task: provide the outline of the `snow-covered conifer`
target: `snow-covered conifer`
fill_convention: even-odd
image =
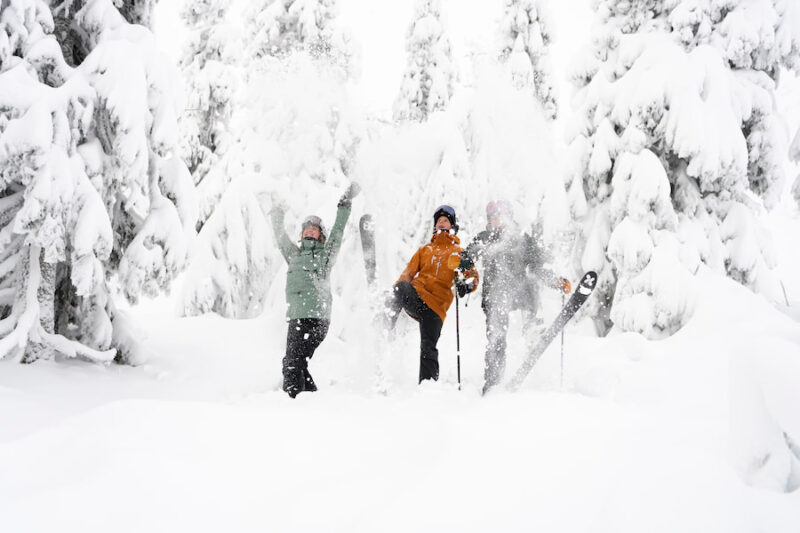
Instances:
[[[450,42],[443,27],[440,0],[417,0],[412,23],[409,27],[406,38],[406,49],[408,56],[408,62],[394,106],[394,120],[405,120],[424,121],[431,113],[445,108],[453,95],[457,75],[455,65],[452,58]]]
[[[338,13],[337,0],[257,0],[250,9],[248,17],[249,34],[248,55],[255,58],[266,56],[282,57],[301,50],[316,58],[323,58],[336,64],[349,76],[351,72],[354,52],[350,40],[349,34],[337,25],[336,20]]]
[[[114,278],[129,299],[165,288],[184,263],[187,240],[195,219],[192,181],[183,163],[175,156],[177,99],[170,93],[174,80],[166,61],[161,58],[149,30],[127,24],[109,0],[87,0],[76,13],[67,2],[55,7],[58,16],[69,21],[87,55],[77,67],[68,66],[53,32],[55,25],[50,9],[41,0],[18,0],[0,10],[0,260],[0,358],[10,356],[28,362],[56,354],[106,360],[115,357],[115,311],[108,279]]]
[[[182,17],[191,32],[180,64],[184,76],[187,96],[186,110],[181,118],[181,145],[183,157],[198,187],[199,215],[198,225],[201,226],[210,215],[230,179],[223,168],[214,168],[232,141],[230,129],[234,95],[238,77],[236,66],[235,50],[238,40],[232,27],[226,20],[228,2],[224,0],[190,0],[183,6]]]
[[[671,334],[682,325],[692,304],[685,288],[701,263],[720,271],[757,290],[765,282],[772,259],[771,247],[756,225],[755,217],[759,210],[774,205],[785,178],[778,158],[786,150],[777,125],[773,93],[779,67],[797,67],[800,26],[796,3],[767,0],[745,2],[725,1],[723,5],[687,0],[664,2],[621,2],[601,0],[595,3],[602,24],[595,36],[594,55],[574,73],[581,113],[571,134],[574,166],[570,188],[574,214],[582,216],[584,227],[578,249],[580,266],[600,272],[599,298],[595,299],[593,313],[605,330],[613,325],[653,337]]]
[[[298,27],[295,20],[291,25],[272,25],[273,31],[264,31],[269,25],[251,24],[252,36],[243,59],[245,84],[237,97],[241,99],[231,119],[237,137],[206,178],[207,183],[224,185],[218,189],[220,198],[200,232],[194,248],[182,295],[182,313],[192,315],[213,312],[236,318],[252,317],[262,312],[266,296],[275,274],[284,264],[273,241],[270,223],[263,213],[272,206],[262,199],[273,194],[290,203],[288,218],[305,216],[310,205],[318,205],[324,197],[332,197],[344,188],[348,179],[343,170],[352,158],[360,133],[359,121],[349,102],[346,87],[347,75],[334,53],[319,54],[318,40],[305,22]],[[301,13],[303,21],[318,8],[328,14],[316,28],[337,33],[333,2],[296,2],[258,3],[247,18],[260,21],[267,12]],[[223,173],[231,181],[226,183],[217,173]],[[320,204],[327,208],[333,207],[328,202]],[[288,32],[283,39],[279,30]]]
[[[553,85],[549,53],[549,48],[552,37],[545,2],[541,0],[506,0],[504,12],[500,24],[500,58],[507,64],[514,82],[518,88],[529,88],[545,109],[546,116],[551,119],[556,117],[558,108]]]

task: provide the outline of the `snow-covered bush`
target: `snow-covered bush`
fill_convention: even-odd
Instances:
[[[505,7],[500,23],[499,47],[501,60],[506,62],[515,85],[519,88],[526,88],[533,93],[545,109],[548,118],[555,118],[558,110],[553,84],[549,52],[549,46],[552,39],[550,24],[544,0],[505,0]]]
[[[182,18],[191,31],[181,62],[181,69],[186,82],[187,108],[180,120],[182,155],[198,187],[199,207],[198,226],[203,226],[231,178],[221,169],[212,170],[233,140],[230,125],[238,76],[235,54],[239,41],[232,26],[226,21],[229,1],[221,0],[190,0],[183,7]]]
[[[10,356],[28,362],[57,353],[106,361],[114,357],[114,308],[111,286],[116,284],[129,299],[163,290],[184,264],[188,239],[195,219],[194,191],[186,167],[175,155],[178,100],[171,94],[175,75],[156,48],[153,37],[144,27],[128,25],[109,0],[87,0],[76,13],[66,1],[55,9],[62,20],[71,20],[73,35],[79,35],[87,57],[74,69],[66,63],[53,32],[55,24],[49,7],[41,0],[18,0],[0,10],[0,285],[0,358]]]
[[[452,58],[450,42],[443,27],[440,0],[417,0],[413,18],[406,37],[406,49],[408,56],[408,62],[394,106],[394,120],[405,120],[424,121],[434,112],[445,108],[453,95],[457,75],[455,65]]]
[[[652,338],[674,333],[684,322],[691,307],[691,290],[670,292],[676,279],[686,283],[702,264],[727,274],[755,290],[764,288],[773,259],[769,241],[756,226],[756,214],[774,205],[785,181],[781,157],[787,146],[778,126],[774,101],[775,79],[780,66],[797,67],[800,54],[800,7],[794,2],[764,0],[708,2],[673,0],[666,2],[621,2],[601,0],[595,2],[600,24],[594,40],[594,53],[574,72],[579,114],[571,132],[571,182],[568,187],[574,215],[581,217],[583,228],[577,251],[581,269],[595,269],[600,274],[599,297],[593,300],[593,312],[603,331],[615,324],[623,330],[640,332]]]

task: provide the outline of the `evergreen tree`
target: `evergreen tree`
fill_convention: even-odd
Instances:
[[[190,0],[185,5],[181,14],[191,33],[180,66],[186,81],[187,109],[181,120],[181,145],[183,157],[198,187],[199,209],[198,231],[210,215],[230,179],[224,168],[215,168],[221,157],[232,142],[230,128],[233,106],[233,100],[238,77],[234,52],[238,41],[231,26],[225,20],[229,2],[223,0]]]
[[[341,30],[336,23],[338,13],[337,0],[257,0],[250,10],[248,18],[249,24],[249,57],[260,58],[266,56],[283,57],[298,51],[305,51],[315,58],[322,58],[339,66],[349,76],[351,72],[354,52],[350,43],[349,35]]]
[[[145,28],[129,26],[109,0],[87,0],[77,12],[66,2],[54,7],[57,16],[70,21],[71,49],[85,51],[86,57],[74,68],[67,63],[54,33],[55,24],[51,11],[42,0],[22,0],[2,5],[0,12],[0,358],[10,355],[26,363],[58,354],[106,361],[126,353],[115,337],[119,324],[109,280],[113,278],[130,300],[165,289],[184,262],[188,235],[194,222],[194,198],[190,177],[184,165],[174,155],[177,99],[169,92],[174,83],[167,65],[162,63],[151,34]]]
[[[518,88],[529,88],[544,108],[546,116],[552,119],[556,118],[558,108],[552,81],[552,72],[549,56],[549,48],[552,38],[549,22],[544,2],[540,0],[506,0],[504,12],[500,24],[500,60],[506,62],[510,70],[513,81]]]
[[[797,3],[769,0],[708,2],[691,0],[624,2],[601,0],[595,3],[602,25],[595,38],[594,54],[575,74],[581,113],[573,128],[571,148],[575,164],[569,189],[575,215],[582,217],[583,228],[577,251],[582,269],[596,269],[601,275],[593,311],[603,331],[613,326],[655,337],[671,334],[683,324],[691,309],[690,289],[693,275],[703,263],[757,290],[766,283],[772,256],[769,243],[757,226],[755,214],[775,203],[784,179],[778,157],[784,151],[778,133],[773,95],[779,67],[797,67],[800,33]]]
[[[275,274],[284,263],[273,240],[270,223],[264,215],[272,206],[266,199],[273,195],[285,201],[303,198],[302,202],[290,203],[288,218],[303,217],[313,206],[334,207],[323,201],[340,194],[348,180],[345,171],[353,157],[360,130],[359,120],[350,105],[346,85],[348,71],[343,67],[353,55],[335,20],[335,3],[327,0],[277,1],[256,3],[246,15],[250,23],[248,45],[242,67],[245,82],[230,122],[238,135],[204,181],[218,186],[219,198],[198,236],[182,293],[182,312],[187,315],[215,312],[227,317],[244,318],[260,314]]]
[[[446,107],[453,95],[456,78],[456,69],[452,59],[450,43],[444,31],[441,19],[440,0],[417,0],[413,20],[406,35],[406,48],[408,55],[408,62],[394,106],[394,120],[424,121],[433,113]]]

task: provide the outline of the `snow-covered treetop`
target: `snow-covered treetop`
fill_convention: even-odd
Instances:
[[[338,13],[337,0],[259,0],[250,7],[248,14],[249,28],[249,57],[256,58],[267,56],[280,57],[302,50],[317,58],[324,58],[338,65],[347,73],[351,73],[354,51],[348,34],[335,23]]]
[[[548,118],[554,118],[557,114],[557,105],[554,92],[548,49],[552,39],[551,30],[545,3],[541,0],[506,0],[506,6],[499,27],[499,46],[501,60],[508,63],[514,83],[518,88],[529,87],[545,109]]]
[[[452,57],[450,41],[444,31],[441,19],[440,0],[417,0],[412,22],[407,33],[406,49],[408,54],[408,63],[394,107],[395,120],[424,120],[432,113],[445,107],[453,95],[456,78],[456,70]]]

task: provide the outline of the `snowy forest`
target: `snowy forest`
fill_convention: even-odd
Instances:
[[[10,531],[800,531],[800,0],[0,0],[0,522]],[[461,265],[502,213],[504,228],[541,254],[494,288],[516,304],[504,313],[501,349],[493,338],[498,298],[487,289],[496,275],[490,247],[476,257],[477,282],[460,291],[467,266],[448,270],[444,312],[438,312],[418,284],[419,298],[441,330],[435,376],[423,378],[428,320],[408,312],[385,317],[413,253],[432,248],[445,235],[461,255]],[[324,314],[295,314],[293,253],[322,249],[327,267],[310,289],[320,293]],[[325,323],[319,344],[302,358],[304,383],[296,397],[287,386],[294,319]],[[564,327],[542,343],[586,272],[597,273],[593,292]],[[498,386],[489,392],[490,358],[501,352],[500,381],[532,362],[517,392]],[[363,216],[374,232],[374,283]],[[422,490],[432,499],[419,507]]]

